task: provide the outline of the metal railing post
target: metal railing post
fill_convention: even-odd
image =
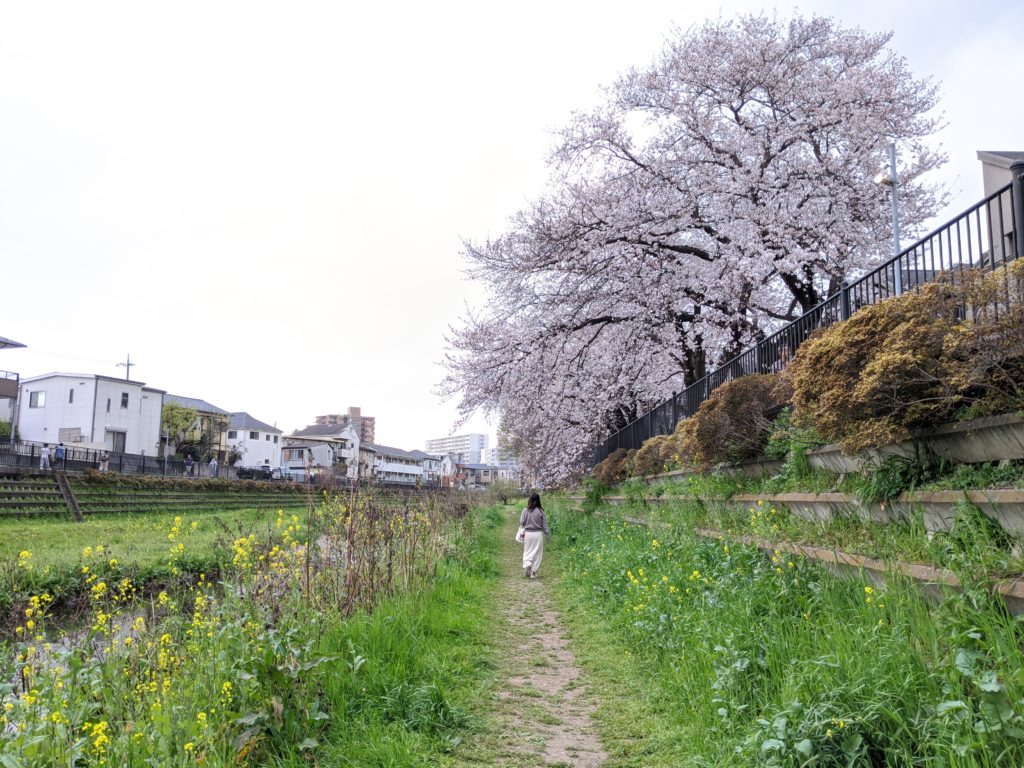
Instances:
[[[841,284],[840,293],[840,315],[842,320],[848,320],[852,313],[849,291],[849,283],[845,281]]]
[[[1024,238],[1022,234],[1024,230],[1024,160],[1017,160],[1010,167],[1012,180],[1011,192],[1013,200],[1013,215],[1012,228],[1015,256],[1018,260],[1024,258]]]

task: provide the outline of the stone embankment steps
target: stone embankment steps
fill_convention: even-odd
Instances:
[[[764,551],[773,554],[777,552],[796,555],[819,562],[835,574],[847,578],[867,578],[880,585],[890,576],[899,575],[910,579],[917,583],[923,594],[930,599],[941,599],[944,587],[959,590],[962,586],[960,579],[950,570],[917,563],[910,563],[899,561],[885,561],[856,554],[786,541],[774,541],[751,536],[733,535],[710,529],[696,528],[693,533],[700,537],[709,538],[755,546]],[[1024,575],[1014,578],[999,580],[992,587],[993,592],[1003,598],[1011,615],[1024,615]],[[631,524],[651,528],[671,529],[671,524],[623,515],[623,520]],[[569,497],[580,500],[584,497]]]
[[[52,475],[28,475],[8,476],[0,475],[0,516],[13,515],[38,515],[67,514],[68,510],[63,496]]]
[[[813,521],[825,521],[835,517],[856,517],[881,523],[907,519],[917,511],[921,512],[926,530],[930,533],[949,530],[956,517],[958,504],[967,503],[974,505],[1013,535],[1024,535],[1024,489],[987,489],[962,491],[923,491],[902,493],[897,499],[880,504],[864,505],[853,495],[842,493],[812,493],[740,494],[727,498],[708,497],[701,499],[692,496],[670,495],[633,498],[619,495],[604,497],[603,501],[612,504],[622,504],[637,501],[652,505],[687,501],[733,507],[749,507],[761,501],[783,507],[799,517]],[[570,498],[580,503],[584,497],[575,496]]]
[[[239,486],[182,488],[178,487],[136,486],[129,483],[92,483],[80,476],[58,472],[33,471],[0,475],[0,516],[63,516],[78,520],[91,514],[104,513],[159,511],[171,513],[241,509],[290,508],[305,506],[308,498],[303,486],[273,484],[263,488],[255,488],[248,484]]]
[[[82,512],[66,475],[65,471],[56,470],[54,473],[54,479],[61,493],[63,499],[74,520],[78,521],[82,521]]]

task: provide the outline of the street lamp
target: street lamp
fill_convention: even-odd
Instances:
[[[898,257],[901,251],[898,204],[898,179],[896,165],[896,146],[894,142],[889,145],[889,158],[890,164],[888,176],[884,171],[880,171],[873,179],[875,183],[890,187],[892,224],[893,256]],[[896,295],[900,295],[903,289],[902,282],[902,269],[898,260],[894,265],[894,290]]]

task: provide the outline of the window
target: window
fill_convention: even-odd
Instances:
[[[74,400],[74,390],[73,388],[69,390],[69,395],[68,402],[69,404],[73,404]]]
[[[110,414],[111,408],[111,400],[109,397],[106,402],[106,412]]]
[[[268,433],[265,437],[266,441],[270,441],[271,439],[271,435],[269,434]]]
[[[250,431],[249,434],[249,439],[256,440],[258,440],[258,431]]]
[[[276,444],[278,443],[278,436],[275,435],[273,438],[273,443]]]
[[[129,397],[129,393],[125,392],[121,392],[121,409],[128,409]]]
[[[237,439],[237,431],[235,430],[229,430],[227,434],[227,439],[231,440],[236,439]]]
[[[29,401],[29,408],[41,408],[45,406],[45,391],[34,391],[30,392]]]

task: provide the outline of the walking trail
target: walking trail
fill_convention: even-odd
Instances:
[[[519,517],[517,512],[506,523],[500,557],[501,577],[497,592],[498,599],[506,601],[499,611],[495,632],[498,683],[495,708],[501,731],[502,754],[499,765],[520,768],[539,766],[567,768],[598,768],[607,757],[598,740],[593,719],[595,703],[587,693],[584,676],[571,651],[561,617],[550,594],[551,562],[547,553],[539,579],[524,579],[521,566],[522,547],[513,541]]]

